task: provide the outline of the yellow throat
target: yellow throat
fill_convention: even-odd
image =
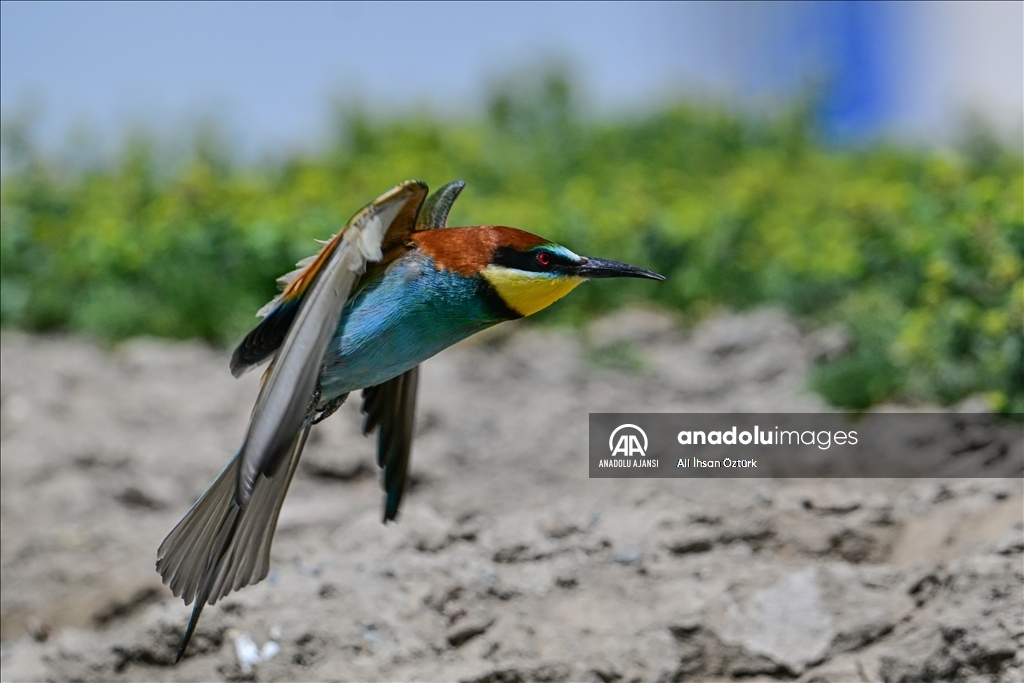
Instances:
[[[530,273],[500,266],[490,265],[483,269],[482,274],[508,306],[524,316],[530,315],[550,305],[567,294],[585,279],[577,277],[562,277],[544,273]]]

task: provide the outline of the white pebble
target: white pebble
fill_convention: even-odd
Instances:
[[[260,650],[259,655],[263,661],[269,661],[275,657],[280,651],[280,646],[275,640],[270,640],[265,643]]]
[[[253,667],[261,661],[261,657],[259,649],[248,633],[243,633],[234,640],[236,654],[242,673],[247,674],[251,672]]]

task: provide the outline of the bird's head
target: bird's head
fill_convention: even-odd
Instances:
[[[564,296],[582,282],[589,279],[624,277],[664,280],[663,276],[638,267],[614,261],[580,256],[566,248],[533,234],[515,228],[499,226],[477,226],[415,232],[412,237],[418,248],[433,259],[438,268],[452,271],[465,277],[480,277],[516,317],[530,315],[548,306]]]

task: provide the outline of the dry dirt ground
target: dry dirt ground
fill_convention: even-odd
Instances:
[[[315,430],[282,514],[269,578],[207,608],[185,660],[171,665],[189,610],[161,584],[153,568],[160,540],[220,470],[240,441],[257,388],[256,374],[232,380],[224,352],[193,343],[136,340],[107,351],[84,339],[2,334],[2,678],[6,681],[435,680],[480,682],[746,680],[857,681],[1021,681],[1024,670],[1024,516],[1021,478],[883,480],[590,480],[587,475],[587,414],[592,411],[813,411],[825,408],[804,386],[814,359],[843,351],[843,334],[834,330],[804,333],[782,313],[769,309],[715,319],[684,335],[666,316],[634,309],[598,322],[584,335],[512,324],[447,351],[424,365],[411,488],[398,524],[383,526],[373,442],[358,435],[357,400]],[[261,646],[266,660],[238,657]]]

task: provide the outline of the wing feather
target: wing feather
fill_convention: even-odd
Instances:
[[[257,474],[271,475],[282,462],[310,409],[309,403],[314,393],[324,352],[334,333],[343,308],[355,283],[368,262],[382,257],[382,244],[397,222],[403,224],[402,231],[411,230],[426,193],[425,185],[417,181],[410,181],[396,187],[361,210],[321,253],[288,287],[283,294],[287,298],[292,292],[304,291],[301,302],[258,397],[242,449],[236,498],[243,507],[247,505]]]
[[[449,213],[453,204],[465,186],[465,182],[461,180],[455,180],[444,185],[426,199],[417,219],[416,230],[438,229],[446,227]]]
[[[373,216],[385,210],[395,211],[383,224],[384,233],[376,243],[368,247],[369,253],[376,256],[367,260],[379,260],[384,253],[397,258],[396,245],[404,244],[408,236],[415,228],[418,214],[427,192],[427,186],[420,181],[407,181],[373,201],[359,212],[315,254],[298,261],[296,269],[278,278],[278,283],[283,285],[283,291],[260,309],[257,315],[264,318],[240,343],[233,353],[230,363],[232,374],[237,377],[264,361],[280,348],[303,300],[314,282],[344,241],[344,235],[356,224],[371,223]]]

